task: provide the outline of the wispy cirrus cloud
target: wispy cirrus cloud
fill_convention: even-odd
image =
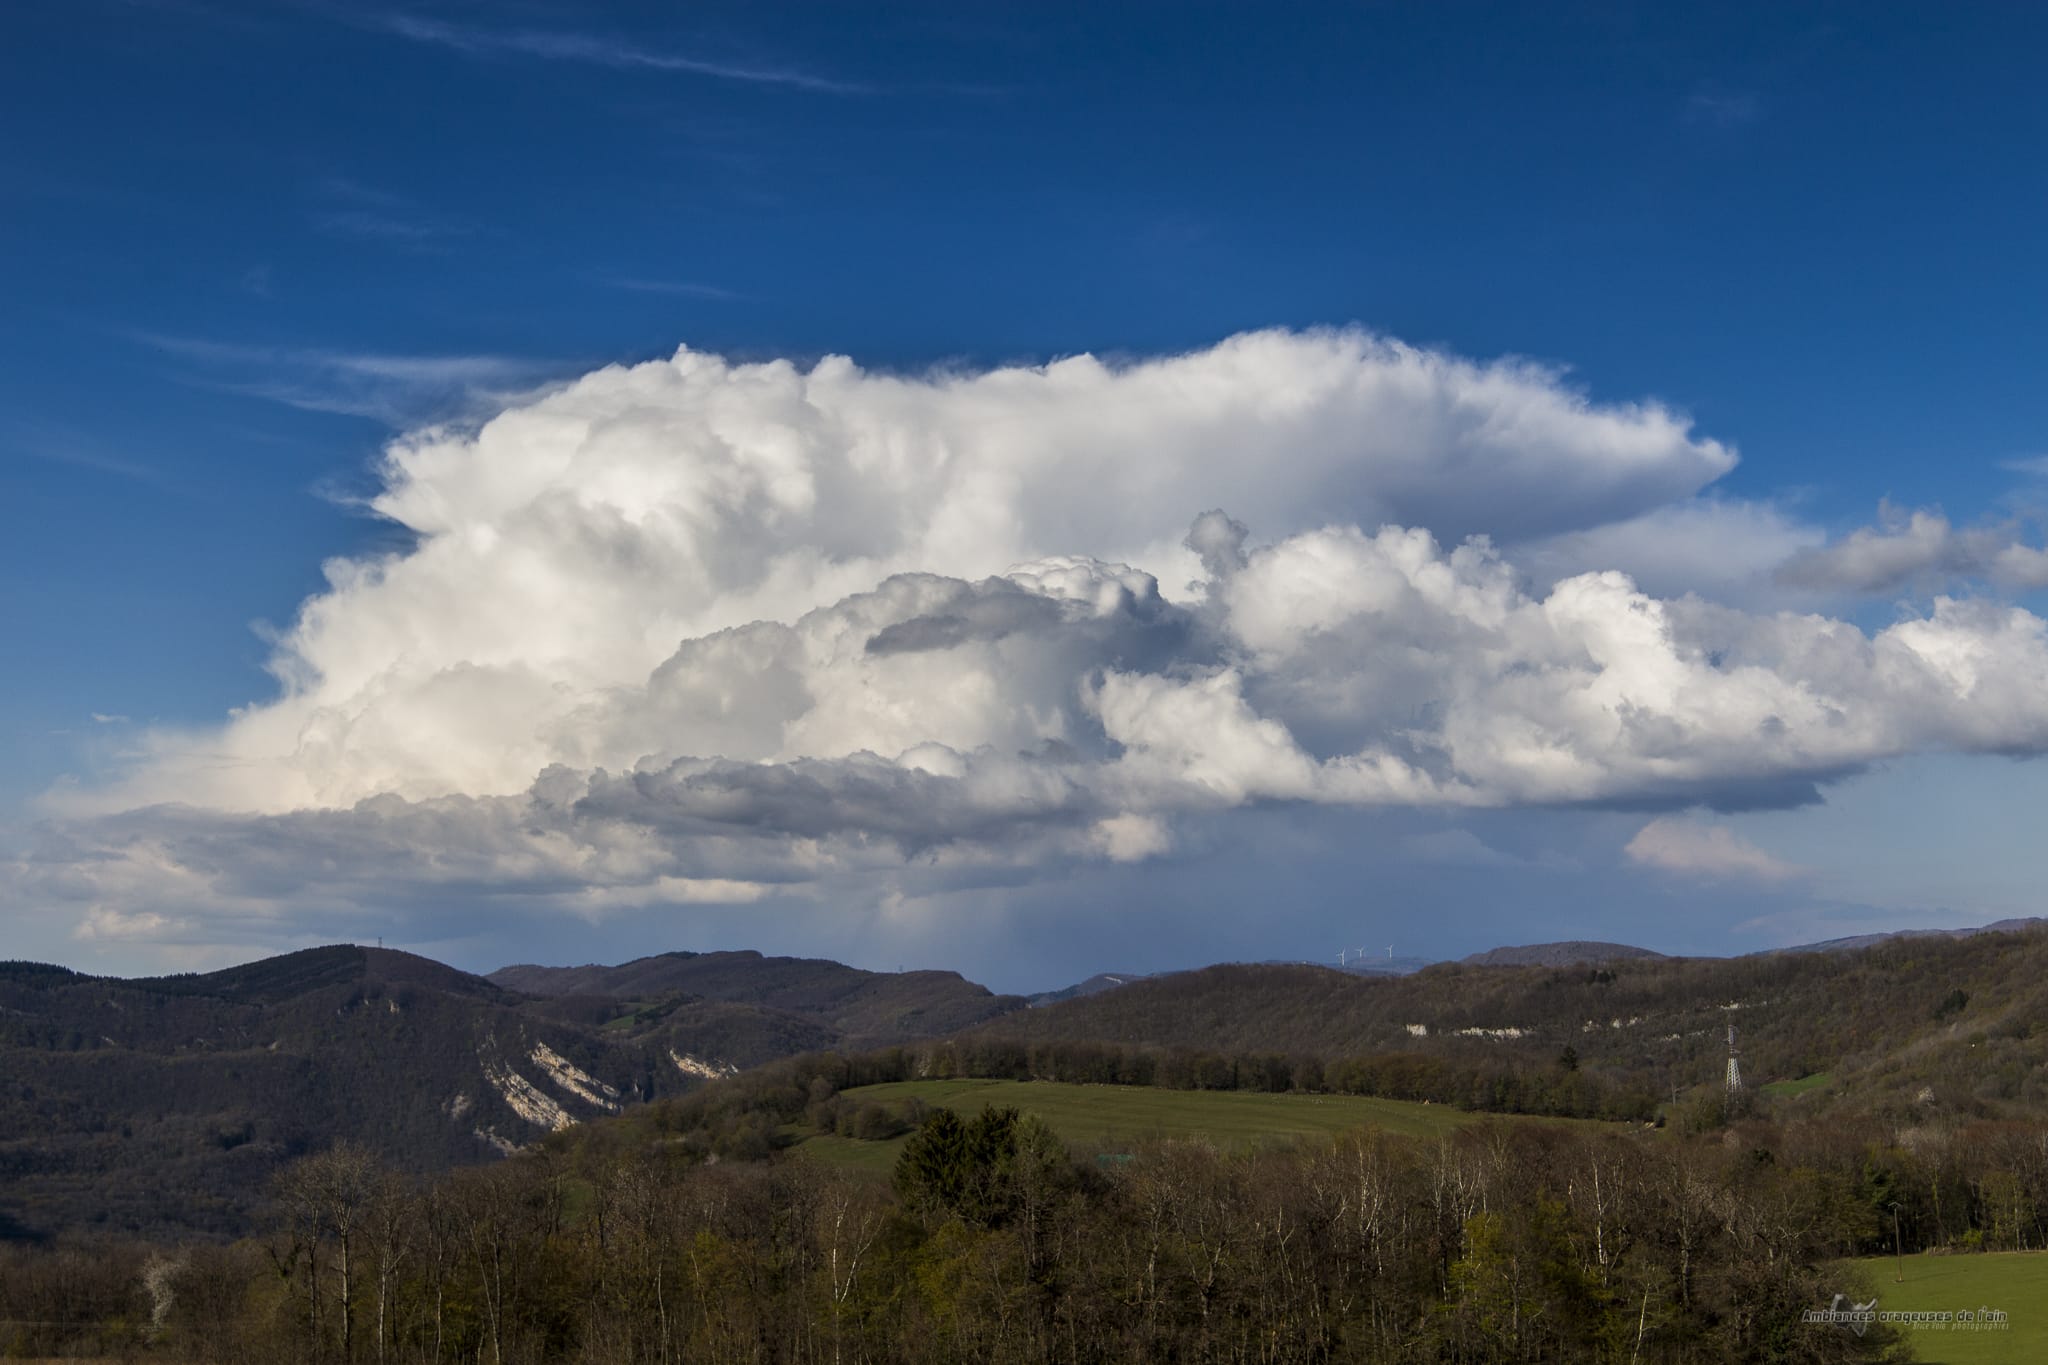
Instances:
[[[410,250],[442,250],[451,240],[472,235],[477,227],[467,220],[434,210],[404,196],[340,177],[327,177],[313,187],[314,206],[311,215],[314,226],[329,234],[373,241]]]
[[[301,409],[363,417],[396,426],[459,415],[477,404],[499,402],[533,387],[551,368],[546,361],[490,354],[421,355],[237,343],[148,332],[132,332],[129,339],[196,367],[183,378],[197,385],[269,400]]]
[[[0,427],[0,450],[51,464],[67,465],[158,487],[168,487],[168,481],[160,470],[104,451],[90,436],[64,426],[42,422],[13,422]]]
[[[439,46],[477,57],[506,56],[586,64],[625,70],[640,70],[702,76],[726,81],[836,95],[872,94],[871,86],[823,76],[794,67],[719,60],[646,46],[629,40],[588,33],[529,29],[491,30],[404,14],[387,14],[375,21],[378,28],[412,41]]]
[[[629,292],[694,298],[713,301],[733,301],[743,297],[735,291],[718,286],[696,281],[600,274],[589,277],[595,282],[606,287]]]
[[[1689,94],[1684,105],[1684,121],[1694,126],[1731,130],[1750,126],[1760,121],[1764,113],[1762,100],[1755,91],[1710,87],[1699,88]]]

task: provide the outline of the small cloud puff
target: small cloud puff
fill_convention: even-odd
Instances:
[[[1789,586],[1852,593],[1890,592],[1915,584],[1938,585],[1960,580],[1978,580],[2022,592],[2048,587],[2048,549],[2025,544],[2012,524],[1956,528],[1939,509],[1903,512],[1887,504],[1882,510],[1880,526],[1862,528],[1828,545],[1803,550],[1789,558],[1778,572],[1778,581]]]
[[[1643,826],[1625,847],[1625,855],[1633,862],[1665,871],[1701,877],[1751,879],[1766,882],[1785,882],[1804,876],[1807,870],[1779,859],[1741,838],[1727,827],[1678,818],[1659,818]]]

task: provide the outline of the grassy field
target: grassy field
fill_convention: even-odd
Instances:
[[[1818,1072],[1799,1079],[1770,1082],[1761,1087],[1764,1094],[1774,1097],[1787,1097],[1796,1096],[1825,1086],[1833,1079],[1829,1072]]]
[[[989,1106],[1009,1106],[1038,1116],[1069,1142],[1109,1146],[1150,1137],[1201,1137],[1226,1147],[1243,1147],[1267,1141],[1326,1136],[1369,1125],[1408,1136],[1434,1136],[1487,1117],[1446,1106],[1352,1096],[1203,1091],[971,1079],[880,1084],[843,1091],[847,1101],[906,1101],[912,1098],[971,1117]],[[904,1139],[870,1142],[832,1136],[812,1136],[800,1144],[804,1152],[835,1164],[878,1170],[891,1167]]]
[[[1978,1311],[1986,1308],[2003,1311],[2009,1320],[2006,1331],[1914,1330],[1905,1334],[1918,1360],[1934,1365],[2007,1365],[2012,1362],[2048,1361],[2048,1252],[1930,1255],[1904,1257],[1904,1283],[1895,1281],[1899,1269],[1892,1258],[1871,1258],[1859,1261],[1878,1297],[1877,1311]]]
[[[796,1150],[809,1158],[844,1168],[865,1171],[884,1176],[891,1173],[908,1135],[884,1141],[867,1141],[827,1134],[804,1137],[801,1130],[791,1130],[791,1135],[800,1139]]]

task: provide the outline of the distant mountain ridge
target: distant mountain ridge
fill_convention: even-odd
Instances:
[[[2048,920],[2040,917],[2002,919],[1985,925],[1947,929],[1912,929],[1848,936],[1768,951],[1787,953],[1854,951],[1887,942],[1920,938],[1962,938],[1988,933],[2030,932],[2048,925]]]
[[[1092,996],[1138,982],[1157,980],[1178,973],[1102,972],[1068,987],[1036,993],[1025,998],[1033,1009]],[[1435,960],[1411,956],[1381,957],[1365,954],[1345,959],[1337,969],[1352,975],[1370,977],[1386,977],[1407,975],[1434,964]],[[1310,963],[1300,959],[1269,959],[1254,965],[1281,966],[1327,966],[1329,963]]]
[[[1461,965],[1514,967],[1591,965],[1599,962],[1667,958],[1671,955],[1631,945],[1599,941],[1571,940],[1518,946],[1505,946],[1471,954],[1458,960]],[[1747,956],[1794,953],[1853,951],[1891,942],[1919,938],[1961,938],[1987,933],[2028,932],[2048,925],[2048,919],[2038,917],[2007,918],[1980,926],[1928,929],[1911,929],[1855,935],[1765,950]]]
[[[495,985],[541,997],[599,996],[640,1001],[682,994],[788,1013],[827,1028],[845,1046],[866,1046],[957,1031],[1026,1005],[1025,997],[997,995],[952,971],[872,972],[828,960],[765,956],[753,950],[702,953],[681,951],[652,955],[614,966],[547,967],[523,963],[498,969],[485,978]]]
[[[1564,940],[1523,945],[1504,945],[1455,959],[1456,965],[1480,967],[1563,967],[1627,961],[1674,960],[1674,955],[1625,943],[1591,940]],[[1960,937],[1992,932],[2022,932],[2048,924],[2048,918],[2003,919],[1986,925],[1952,929],[1905,930],[1859,935],[1762,951],[1752,956],[1786,953],[1853,951],[1897,940],[1921,937]],[[1362,953],[1346,956],[1334,964],[1326,960],[1312,963],[1302,959],[1266,959],[1258,963],[1238,965],[1332,967],[1351,976],[1399,978],[1442,964],[1436,959],[1412,956],[1380,956]],[[1159,980],[1176,972],[1098,973],[1075,985],[1033,994],[1027,999],[1034,1008],[1090,997],[1133,983]]]
[[[1459,960],[1461,965],[1514,967],[1527,966],[1560,967],[1621,960],[1663,958],[1667,955],[1643,948],[1611,942],[1572,940],[1519,946],[1505,946],[1469,955]]]

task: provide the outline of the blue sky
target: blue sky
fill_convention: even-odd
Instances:
[[[153,733],[208,727],[279,692],[264,664],[333,559],[406,552],[420,532],[366,509],[386,442],[432,422],[477,423],[542,386],[689,348],[747,362],[843,354],[882,374],[1196,352],[1250,329],[1352,327],[1458,357],[1531,357],[1597,405],[1663,402],[1742,461],[1678,500],[1767,519],[1789,550],[1929,508],[1990,538],[1946,564],[2030,546],[2048,418],[2035,333],[2048,308],[2038,60],[2048,21],[2034,6],[1303,6],[918,7],[463,4],[369,6],[76,0],[1,15],[0,365],[0,822],[16,850],[48,849],[49,791],[115,787],[158,759]],[[1779,926],[1967,921],[2022,911],[2036,856],[2007,816],[2042,795],[2035,765],[1914,741],[1819,775],[1825,805],[1738,813],[1703,788],[1646,806],[1513,799],[1481,816],[1260,803],[1237,821],[1207,810],[1173,816],[1173,850],[1109,868],[1020,853],[1006,877],[930,893],[814,886],[786,913],[645,905],[592,919],[476,899],[388,924],[281,872],[264,921],[39,891],[16,903],[25,952],[123,967],[230,955],[377,927],[475,966],[510,956],[622,955],[690,942],[824,949],[877,966],[908,957],[1020,980],[1233,956],[1312,955],[1425,905],[1441,912],[1420,953],[1583,934],[1706,951],[1745,951]],[[1945,592],[2039,609],[2034,577],[1928,569],[1898,583],[1836,566],[1795,584],[1769,567],[1711,586],[1649,561],[1614,564],[1666,597],[1691,589],[1750,610],[1820,612],[1874,632]],[[1648,818],[1690,821],[1775,860],[1731,877],[1617,857]],[[1976,811],[1910,883],[1868,871],[1941,810]],[[1411,843],[1453,825],[1510,862],[1455,861],[1451,843]],[[1275,876],[1269,825],[1324,831]],[[1359,877],[1399,887],[1402,910],[1345,903]],[[1198,480],[1162,518],[1182,527],[1214,503]],[[1977,747],[2031,754],[2032,739],[2000,732]],[[87,905],[127,928],[79,936]],[[1252,526],[1254,545],[1313,527]],[[1247,899],[1273,929],[1243,932]]]

